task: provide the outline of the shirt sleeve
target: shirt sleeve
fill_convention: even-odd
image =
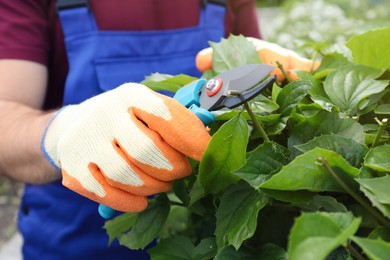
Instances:
[[[241,34],[247,37],[261,38],[261,37],[256,9],[256,0],[227,0],[227,13],[225,23],[227,36],[230,34],[238,35]]]
[[[0,59],[20,59],[32,61],[47,65],[48,61],[48,52],[49,46],[48,35],[49,0],[0,0]]]

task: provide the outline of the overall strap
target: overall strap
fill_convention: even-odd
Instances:
[[[62,27],[64,34],[67,37],[81,33],[84,33],[90,31],[96,31],[97,29],[96,22],[90,9],[89,2],[88,0],[58,0],[56,3],[56,11],[60,18],[63,26]],[[78,25],[76,26],[65,26],[68,24]]]
[[[224,24],[224,19],[226,11],[226,0],[202,0],[202,6],[200,15],[199,26],[206,27],[219,28],[223,28]]]
[[[84,33],[90,31],[94,31],[98,30],[95,19],[90,9],[89,0],[57,0],[56,5],[56,13],[60,16],[64,34],[67,37],[72,35],[76,35],[80,33]],[[198,26],[202,26],[221,27],[220,23],[218,19],[222,19],[222,27],[223,25],[223,18],[226,12],[226,0],[202,0],[201,3],[202,7]],[[67,26],[67,24],[73,24],[78,26]]]

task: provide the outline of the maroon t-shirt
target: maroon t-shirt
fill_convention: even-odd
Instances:
[[[66,54],[61,27],[54,8],[55,0],[0,0],[0,59],[20,59],[33,61],[46,65],[49,69],[49,80],[45,103],[45,108],[51,108],[58,107],[61,103],[64,84],[68,69]],[[91,0],[90,4],[100,30],[151,30],[172,29],[197,25],[202,0]],[[260,34],[255,9],[255,0],[227,0],[227,13],[225,19],[226,36],[230,34],[240,34],[260,38]]]

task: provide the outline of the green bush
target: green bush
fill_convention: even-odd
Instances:
[[[220,111],[216,122],[211,125],[212,139],[200,163],[193,161],[193,174],[189,177],[175,181],[172,192],[156,195],[146,210],[140,213],[127,213],[107,222],[105,227],[111,240],[117,237],[121,244],[133,249],[145,248],[155,237],[157,244],[148,251],[153,259],[349,259],[354,258],[387,259],[390,254],[390,129],[386,119],[390,116],[390,53],[387,46],[390,41],[390,28],[370,31],[353,37],[345,44],[352,56],[346,57],[336,53],[327,54],[322,59],[322,64],[314,73],[298,72],[300,80],[275,84],[251,102],[249,107],[255,114],[255,120],[242,108]],[[214,68],[229,68],[241,65],[257,54],[250,42],[241,36],[232,36],[218,43],[212,44],[214,50],[213,63]],[[182,86],[190,79],[156,75],[159,82],[176,84],[182,79]],[[254,120],[258,121],[266,136],[254,126]],[[153,77],[149,77],[145,83],[153,83]]]

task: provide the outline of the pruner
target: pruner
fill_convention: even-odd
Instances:
[[[208,80],[204,79],[197,80],[179,89],[176,93],[173,98],[177,100],[191,111],[207,126],[215,120],[215,116],[210,112],[224,108],[228,108],[232,109],[241,105],[252,99],[258,95],[265,89],[273,85],[276,80],[276,75],[269,75],[274,68],[273,66],[262,64],[251,64],[237,67],[226,71]]]
[[[262,64],[252,64],[238,67],[224,72],[208,80],[202,79],[194,81],[178,90],[173,98],[177,100],[195,114],[206,126],[210,124],[215,120],[215,116],[210,112],[226,108],[234,108],[250,100],[258,95],[265,89],[273,85],[276,79],[276,75],[269,75],[274,68],[273,66]],[[100,204],[98,209],[99,213],[102,217],[107,219],[112,217],[115,211],[107,206]],[[235,94],[231,95],[233,91]]]

